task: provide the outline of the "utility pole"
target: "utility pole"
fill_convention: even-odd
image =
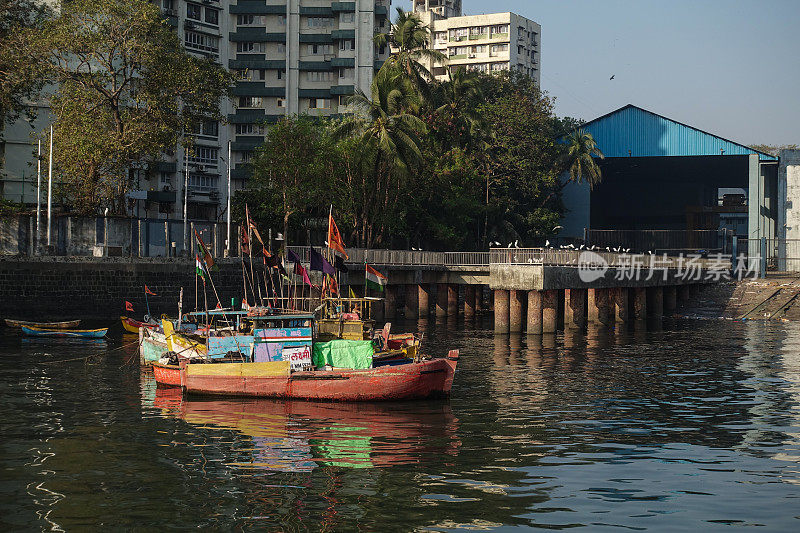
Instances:
[[[47,244],[49,248],[51,246],[51,242],[52,196],[53,163],[53,127],[51,124],[50,130],[49,153],[48,187],[47,212]]]
[[[231,257],[231,197],[232,193],[231,184],[231,142],[229,139],[228,144],[227,174],[227,238],[226,242],[227,252],[227,256]]]
[[[38,249],[40,237],[41,207],[41,138],[38,142],[37,161],[37,191],[36,214],[36,227],[34,241],[34,254],[38,254]]]

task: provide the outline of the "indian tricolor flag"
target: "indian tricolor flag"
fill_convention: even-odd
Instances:
[[[376,290],[383,291],[384,287],[387,283],[387,278],[380,273],[376,270],[365,263],[365,274],[366,286]]]
[[[204,283],[208,277],[208,273],[205,265],[198,255],[196,255],[196,275],[202,278]]]

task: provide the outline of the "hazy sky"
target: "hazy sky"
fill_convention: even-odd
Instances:
[[[629,103],[744,144],[800,144],[800,0],[463,0],[465,14],[512,11],[538,22],[542,27],[542,88],[556,97],[557,113],[589,120]],[[410,8],[411,0],[392,0],[392,7]]]

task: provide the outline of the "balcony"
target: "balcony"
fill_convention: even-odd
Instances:
[[[252,1],[248,0],[239,0],[237,4],[229,6],[229,12],[232,14],[254,14],[258,15],[267,14],[273,14],[286,15],[287,9],[285,5],[264,5],[263,0],[259,1],[259,0]]]

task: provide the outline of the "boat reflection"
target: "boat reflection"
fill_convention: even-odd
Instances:
[[[445,456],[457,456],[461,443],[457,436],[458,422],[446,402],[417,402],[386,404],[324,403],[262,399],[199,400],[183,398],[179,389],[156,388],[153,406],[164,410],[165,416],[174,416],[199,429],[210,430],[232,430],[251,439],[252,443],[250,461],[230,463],[238,467],[290,472],[310,471],[319,466],[333,466],[351,468],[371,468],[445,460]]]

